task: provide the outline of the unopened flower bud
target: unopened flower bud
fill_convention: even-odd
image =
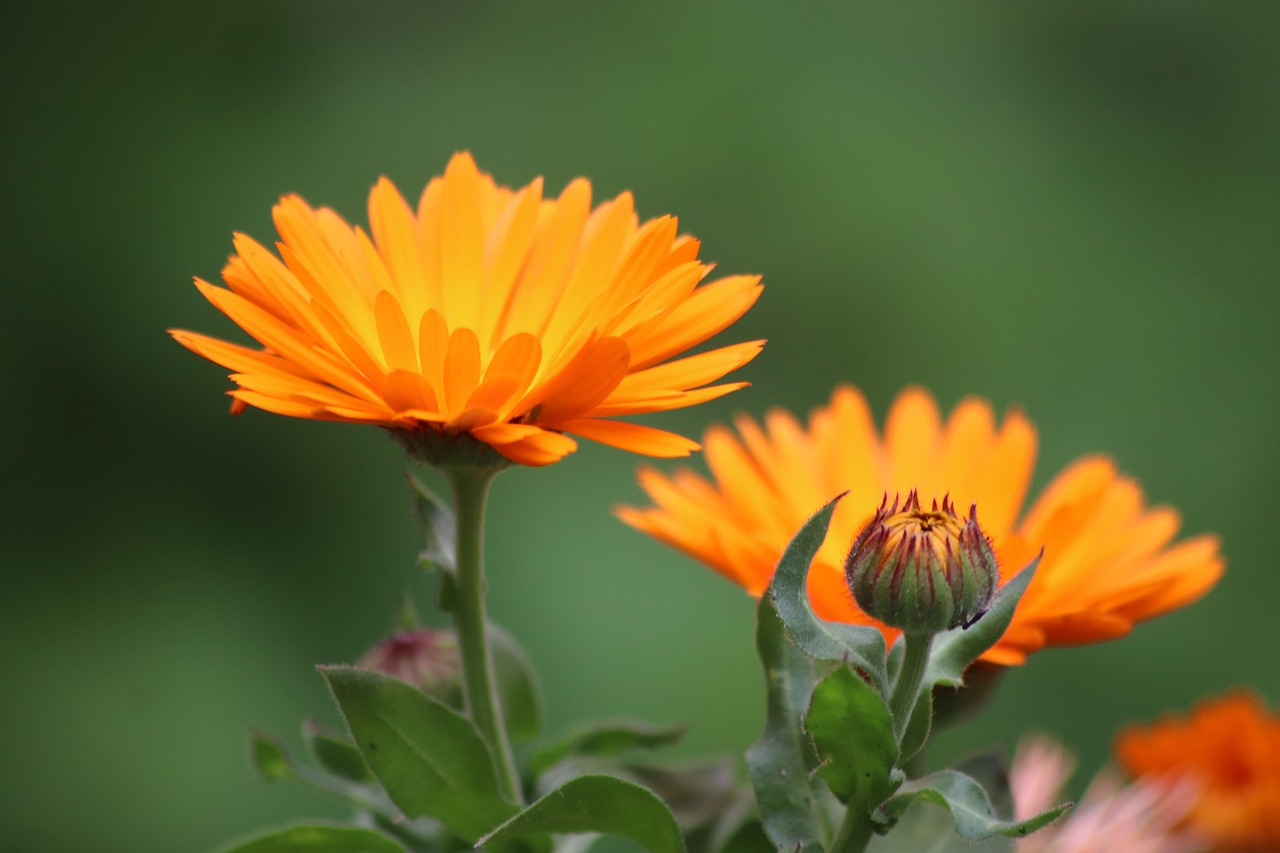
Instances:
[[[922,510],[915,490],[910,491],[900,511],[897,497],[890,507],[886,499],[854,541],[845,564],[847,582],[859,607],[867,614],[909,634],[930,634],[972,624],[989,608],[998,584],[997,560],[989,540],[978,524],[975,504],[966,518],[956,515],[954,504],[944,497],[940,508],[936,499],[930,511]]]
[[[461,662],[456,638],[450,630],[416,628],[397,632],[386,638],[368,650],[356,663],[357,667],[389,675],[416,686],[429,695],[447,702],[459,692]]]

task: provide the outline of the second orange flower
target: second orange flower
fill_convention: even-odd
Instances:
[[[905,389],[892,405],[881,437],[863,396],[851,386],[840,386],[827,406],[814,410],[807,429],[786,411],[772,410],[761,425],[745,415],[736,420],[737,433],[715,426],[704,437],[711,480],[683,468],[671,476],[643,468],[639,481],[656,506],[619,509],[621,519],[705,563],[757,596],[765,591],[786,544],[811,514],[842,491],[850,491],[835,511],[827,539],[812,563],[808,594],[817,613],[828,620],[877,625],[892,639],[898,634],[857,609],[841,568],[851,543],[885,498],[917,491],[922,501],[949,499],[964,512],[976,504],[978,521],[992,539],[1003,584],[1044,548],[1044,557],[1003,638],[981,658],[994,664],[1015,664],[1043,646],[1092,642],[1123,636],[1138,622],[1181,607],[1201,597],[1216,581],[1224,568],[1215,537],[1205,535],[1172,544],[1181,521],[1174,508],[1146,506],[1140,487],[1101,455],[1082,458],[1061,472],[1024,514],[1022,507],[1033,469],[1038,438],[1030,421],[1015,409],[998,426],[989,403],[967,398],[944,421],[933,398],[920,388]]]

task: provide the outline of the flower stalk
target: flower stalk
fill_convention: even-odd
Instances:
[[[491,748],[500,793],[511,802],[523,804],[511,748],[502,716],[487,633],[483,563],[483,539],[485,506],[489,485],[499,469],[479,466],[458,466],[443,468],[452,488],[456,518],[456,595],[453,617],[462,666],[464,700],[467,713]]]
[[[917,701],[928,663],[934,637],[932,633],[907,633],[902,636],[905,644],[902,666],[894,682],[890,698],[890,711],[896,741],[901,743]]]

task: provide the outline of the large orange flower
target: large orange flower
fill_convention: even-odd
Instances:
[[[629,192],[592,208],[590,183],[577,178],[555,199],[543,199],[541,178],[517,191],[498,186],[464,152],[453,157],[443,177],[430,181],[414,211],[385,177],[370,192],[370,234],[326,208],[314,209],[296,195],[285,196],[274,209],[280,259],[246,235],[234,235],[235,254],[222,272],[228,290],[195,280],[203,295],[265,348],[248,348],[186,331],[171,331],[184,346],[233,371],[233,412],[249,406],[296,417],[374,424],[395,430],[412,445],[415,438],[470,436],[520,465],[542,465],[556,461],[577,447],[566,432],[651,456],[685,456],[699,445],[679,435],[611,418],[688,406],[721,396],[746,383],[711,384],[755,356],[763,342],[749,342],[670,360],[729,326],[753,304],[761,290],[758,276],[732,276],[701,284],[710,267],[698,260],[699,241],[678,234],[676,218],[665,216],[639,224]]]
[[[1148,726],[1131,726],[1118,733],[1114,753],[1119,764],[1134,777],[1188,780],[1200,791],[1187,822],[1213,841],[1213,850],[1258,853],[1280,852],[1280,715],[1270,712],[1253,693],[1238,690],[1218,699],[1200,702],[1186,719],[1167,717]]]
[[[1082,458],[1060,473],[1026,513],[1019,516],[1036,457],[1036,430],[1020,411],[1010,411],[998,427],[989,403],[973,398],[962,401],[944,422],[932,397],[919,387],[904,390],[891,407],[881,439],[862,394],[849,385],[835,390],[829,405],[813,411],[807,431],[785,410],[768,412],[763,428],[746,415],[735,420],[738,433],[715,426],[704,437],[711,481],[683,468],[670,477],[646,467],[639,480],[656,507],[618,509],[621,519],[700,560],[759,597],[767,587],[783,549],[808,516],[841,491],[851,492],[836,509],[827,539],[813,561],[808,592],[818,614],[829,620],[879,625],[891,639],[896,634],[858,610],[845,584],[843,562],[850,543],[884,498],[917,489],[923,502],[948,496],[963,510],[976,503],[979,521],[994,543],[1003,584],[1044,547],[1045,555],[1004,636],[982,659],[999,664],[1020,664],[1027,654],[1048,645],[1083,643],[1123,636],[1135,623],[1186,605],[1206,593],[1224,569],[1215,537],[1201,536],[1170,546],[1181,520],[1169,507],[1145,508],[1141,488],[1101,455]]]

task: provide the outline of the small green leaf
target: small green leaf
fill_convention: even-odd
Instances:
[[[841,665],[816,685],[804,723],[822,763],[816,771],[840,801],[861,803],[869,812],[891,794],[897,785],[890,777],[899,755],[890,714],[879,694],[850,668]]]
[[[265,779],[272,780],[291,778],[296,775],[291,766],[282,742],[276,738],[258,729],[250,729],[252,761],[256,769]]]
[[[639,783],[656,794],[667,804],[682,830],[686,832],[709,824],[726,809],[734,794],[735,778],[735,762],[730,758],[675,766],[651,766],[627,765],[620,769],[617,775]]]
[[[413,495],[413,515],[426,544],[419,555],[419,563],[427,570],[435,569],[440,571],[439,603],[442,610],[452,611],[455,592],[456,550],[456,520],[452,508],[411,473],[406,473]]]
[[[929,736],[932,725],[932,692],[926,688],[921,693],[913,710],[904,733],[903,741],[900,747],[900,763],[905,764],[911,760],[924,746]]]
[[[542,706],[536,673],[531,660],[516,639],[503,629],[492,623],[488,623],[488,633],[494,668],[494,673],[504,720],[510,738],[517,742],[530,740],[540,735],[542,722]]]
[[[811,517],[789,543],[780,560],[767,594],[772,600],[793,641],[800,650],[814,659],[845,661],[867,673],[879,692],[884,695],[886,682],[884,636],[879,630],[866,626],[827,622],[819,618],[813,610],[807,595],[807,578],[812,560],[824,542],[834,509],[843,494],[831,501]]]
[[[533,834],[552,833],[602,833],[629,838],[653,853],[684,853],[685,849],[679,827],[669,809],[655,794],[643,787],[612,776],[590,775],[575,778],[544,796],[477,841],[477,847],[504,840]]]
[[[1001,756],[995,752],[987,752],[968,758],[956,765],[954,769],[974,779],[985,791],[992,806],[993,814],[1003,819],[1012,819],[1015,807],[1007,766]]]
[[[499,795],[490,751],[471,721],[404,682],[375,672],[336,666],[318,668],[327,680],[359,750],[391,799],[409,817],[430,816],[470,842],[519,811]]]
[[[371,782],[374,778],[355,745],[345,736],[329,730],[314,720],[309,720],[304,723],[303,734],[309,749],[319,764],[334,775],[355,782]]]
[[[406,848],[399,843],[372,829],[326,824],[298,824],[233,842],[228,846],[220,849],[219,853],[406,853]]]
[[[953,770],[942,770],[903,785],[896,794],[883,804],[877,814],[877,819],[884,823],[895,823],[911,803],[917,799],[937,804],[950,811],[956,832],[962,838],[972,841],[985,839],[997,834],[1012,837],[1025,836],[1055,820],[1071,807],[1065,804],[1023,821],[1004,820],[997,816],[983,787],[969,775]]]
[[[823,830],[816,797],[820,787],[809,775],[818,764],[812,744],[801,730],[801,717],[808,705],[814,682],[812,662],[788,640],[785,628],[774,607],[770,595],[762,596],[757,608],[756,647],[765,671],[767,706],[764,733],[745,753],[748,770],[766,834],[779,850],[791,850],[819,844]]]
[[[529,769],[535,775],[540,775],[567,757],[612,755],[636,748],[654,748],[674,743],[682,737],[688,727],[682,724],[661,726],[643,721],[626,720],[601,722],[579,728],[552,744],[538,750],[529,758]]]
[[[975,623],[967,629],[958,628],[936,635],[925,679],[926,686],[940,684],[954,687],[962,685],[964,670],[983,653],[998,641],[1012,620],[1017,605],[1033,577],[1040,559],[1038,555],[998,592],[992,607]]]

